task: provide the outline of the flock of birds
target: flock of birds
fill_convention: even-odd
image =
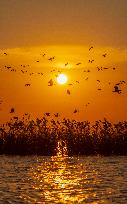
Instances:
[[[30,72],[27,68],[31,66],[29,65],[24,65],[22,64],[20,65],[21,69],[19,70],[18,68],[18,70],[13,68],[9,65],[10,66],[5,65],[4,68],[4,70],[7,70],[13,72],[17,72],[19,71],[23,74],[29,74],[31,76],[37,74],[41,76],[45,74],[41,72]],[[126,81],[124,80],[122,80],[120,81],[114,85],[112,92],[120,94],[122,93],[122,91],[120,87],[121,85],[126,83]],[[48,61],[52,62],[54,61],[56,57],[54,56],[46,58],[47,56],[47,54],[45,53],[40,54],[40,55],[48,60]],[[50,71],[56,73],[55,76],[58,77],[58,75],[63,71],[59,70],[53,69]],[[103,71],[109,69],[108,67],[98,67],[97,65],[97,71]],[[48,86],[52,86],[55,85],[53,78],[48,81]],[[94,63],[95,59],[90,59],[89,58],[88,63]],[[78,62],[74,65],[76,66],[80,66],[82,63],[83,62]],[[69,96],[71,93],[70,88],[69,90],[68,88],[66,92]],[[67,68],[69,66],[69,62],[67,62],[63,65]],[[25,87],[30,87],[31,85],[31,83],[27,83],[26,82]],[[79,111],[78,109],[74,109],[73,114],[78,113]],[[105,58],[107,57],[107,53],[105,53],[101,55],[103,56],[101,57]],[[14,113],[15,111],[15,109],[13,108],[11,108],[10,113]],[[88,50],[89,50],[89,53],[95,47],[91,46]],[[84,72],[89,73],[92,71],[89,69],[86,70],[84,70]],[[60,115],[59,113],[55,113],[54,115],[55,117],[59,117]],[[6,52],[4,52],[3,55],[7,57],[9,54]],[[48,111],[46,114],[45,112],[45,116],[50,116],[50,114]],[[74,85],[72,83],[68,83],[69,87],[70,86]],[[0,99],[0,106],[3,102],[4,101]],[[99,79],[95,80],[99,83],[101,82]],[[37,63],[38,63],[41,61],[39,60],[34,61]],[[100,91],[103,89],[99,88],[96,90]],[[75,82],[76,83],[80,83],[77,79]],[[116,70],[115,66],[114,68],[113,66],[112,70]],[[85,80],[88,80],[89,78],[90,77],[86,77]],[[90,103],[87,103],[86,106],[87,107]],[[109,84],[111,83],[110,81]]]

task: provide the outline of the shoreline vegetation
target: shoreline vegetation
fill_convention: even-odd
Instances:
[[[34,120],[30,119],[30,115],[24,115],[21,120],[17,117],[13,117],[9,122],[0,126],[0,154],[15,155],[32,155],[53,156],[57,155],[58,148],[58,142],[62,149],[66,144],[67,154],[68,156],[93,155],[102,155],[106,156],[113,155],[127,155],[127,121],[124,121],[113,124],[106,119],[95,121],[93,125],[88,121],[84,121],[80,122],[75,120],[65,119],[61,120],[53,119],[48,119],[48,117],[44,117],[40,119],[38,117]]]

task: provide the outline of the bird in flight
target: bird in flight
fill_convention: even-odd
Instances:
[[[71,90],[67,89],[67,94],[70,95],[70,91]]]
[[[76,109],[72,112],[75,114],[76,113],[80,111]]]
[[[5,67],[8,69],[9,69],[12,67],[10,66]]]
[[[31,85],[31,84],[28,83],[24,85],[27,87]]]
[[[47,60],[51,61],[56,58],[55,57],[55,56],[51,57]]]
[[[107,56],[107,53],[106,53],[101,56],[105,57]]]
[[[115,92],[119,94],[121,93],[121,91],[118,86],[119,85],[115,85],[114,88],[115,89],[111,92]]]
[[[48,82],[48,86],[53,86],[53,84],[54,84],[52,79],[51,78]]]
[[[69,65],[68,64],[68,63],[69,62],[65,63],[65,66]]]
[[[81,64],[81,62],[79,62],[76,64],[77,66]]]
[[[22,70],[21,71],[24,75],[24,71]]]
[[[93,46],[92,45],[89,49],[89,52],[92,48],[93,50]]]
[[[76,79],[76,83],[79,83],[78,79],[77,81]]]
[[[52,57],[51,57],[47,60],[52,61]]]
[[[88,63],[93,63],[95,61],[93,60],[89,60]]]
[[[90,103],[88,102],[85,106],[87,107]]]
[[[15,109],[13,108],[11,108],[10,113],[14,113],[15,111]]]
[[[98,80],[96,81],[100,83],[100,80]]]
[[[88,68],[87,72],[89,73],[90,71]]]

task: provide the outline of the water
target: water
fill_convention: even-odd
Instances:
[[[16,203],[20,204],[35,203],[60,203],[80,203],[103,204],[108,204],[113,203],[117,204],[123,203],[127,203],[127,156],[102,157],[97,156],[95,157],[58,157],[60,156],[53,157],[31,156],[27,157],[13,156],[6,156],[2,155],[4,156],[0,156],[0,204],[5,204]]]

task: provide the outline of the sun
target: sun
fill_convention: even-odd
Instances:
[[[57,78],[57,82],[60,84],[65,84],[67,81],[68,80],[66,75],[64,74],[59,74]]]

